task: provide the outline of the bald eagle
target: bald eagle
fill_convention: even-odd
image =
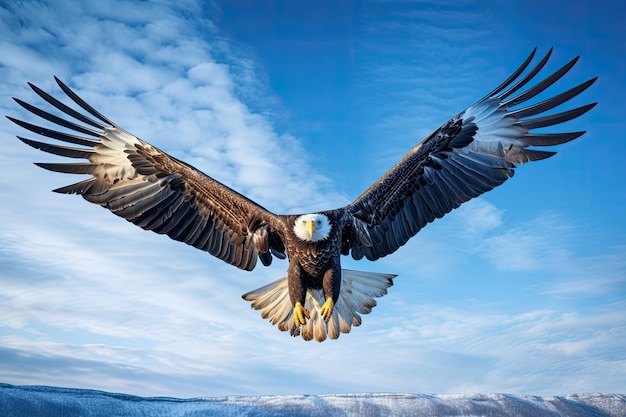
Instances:
[[[14,97],[17,103],[35,115],[75,133],[57,131],[6,116],[12,121],[31,132],[76,146],[45,143],[17,136],[21,141],[39,150],[60,156],[88,160],[80,163],[36,163],[41,167],[55,172],[92,175],[86,180],[53,190],[60,193],[82,195],[87,201],[100,205],[140,227],[191,245],[243,270],[254,270],[258,260],[267,267],[273,258],[288,259],[287,276],[243,295],[260,314],[281,330],[308,340],[335,339],[361,324],[361,314],[368,314],[376,304],[375,298],[385,295],[395,275],[341,269],[341,255],[351,255],[356,261],[364,257],[372,261],[393,253],[427,224],[512,177],[515,166],[552,156],[555,152],[531,149],[527,147],[559,145],[577,138],[585,132],[553,133],[530,133],[535,129],[559,124],[578,117],[594,107],[595,103],[552,114],[544,113],[585,91],[596,78],[534,104],[526,103],[548,88],[572,68],[578,57],[534,85],[521,92],[537,75],[549,59],[552,50],[522,77],[534,57],[536,48],[517,70],[497,88],[476,103],[452,118],[412,149],[395,165],[353,202],[345,207],[298,215],[277,215],[207,175],[129,133],[94,109],[56,77],[59,87],[83,112],[73,109],[29,82],[35,93],[60,112],[57,116]]]

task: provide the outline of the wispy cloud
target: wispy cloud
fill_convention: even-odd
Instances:
[[[239,297],[244,292],[284,274],[284,265],[249,275],[180,244],[138,229],[75,197],[51,194],[49,190],[76,180],[62,175],[48,175],[31,165],[32,159],[49,160],[50,156],[31,152],[11,136],[18,131],[11,126],[2,134],[7,151],[2,166],[13,175],[2,177],[2,192],[23,202],[19,211],[10,203],[0,209],[5,222],[0,230],[0,243],[5,267],[2,274],[2,344],[15,355],[33,358],[42,368],[37,374],[42,382],[56,383],[43,375],[65,366],[64,373],[77,373],[76,382],[88,383],[87,374],[77,370],[86,368],[105,379],[104,386],[132,389],[128,380],[157,378],[180,374],[197,381],[206,373],[217,379],[239,374],[252,363],[240,359],[243,340],[257,332],[270,333],[269,339],[292,340],[267,326]],[[35,103],[43,102],[24,88],[27,79],[54,93],[59,93],[50,76],[59,75],[100,111],[130,131],[211,174],[276,211],[294,211],[313,206],[332,207],[343,199],[337,194],[320,192],[331,183],[319,173],[310,174],[309,163],[296,138],[276,133],[270,120],[251,111],[236,95],[247,86],[259,87],[260,83],[235,70],[246,67],[246,55],[233,55],[216,35],[211,22],[194,1],[172,6],[121,3],[105,10],[91,4],[89,13],[75,11],[70,2],[26,4],[25,8],[3,8],[4,15],[15,24],[2,34],[2,40],[14,54],[3,59],[4,91]],[[2,110],[6,113],[32,119],[16,106],[3,99]],[[3,375],[23,382],[26,374],[7,365]],[[297,197],[299,189],[309,189],[313,198],[304,202]],[[232,383],[225,383],[224,393],[235,391]]]

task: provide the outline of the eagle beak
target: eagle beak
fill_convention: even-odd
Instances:
[[[309,221],[308,223],[307,221],[307,229],[309,233],[310,236],[312,236],[314,231],[315,226],[313,221]]]

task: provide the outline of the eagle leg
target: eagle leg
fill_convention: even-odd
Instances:
[[[324,320],[324,321],[328,322],[331,317],[334,307],[334,302],[332,298],[333,297],[328,297],[325,302],[320,309],[320,314]]]
[[[310,318],[310,314],[306,308],[304,308],[300,302],[296,302],[293,313],[295,325],[298,327],[301,325],[305,325],[306,323],[306,319]]]

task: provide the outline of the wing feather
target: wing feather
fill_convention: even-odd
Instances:
[[[44,120],[67,130],[59,131],[10,117],[9,119],[27,130],[52,139],[83,147],[71,147],[19,137],[21,141],[34,148],[59,156],[88,160],[80,163],[36,163],[42,168],[61,173],[84,174],[93,176],[81,182],[56,189],[59,193],[80,194],[88,201],[106,208],[115,214],[141,227],[183,242],[205,251],[241,269],[251,270],[255,267],[257,257],[261,257],[264,264],[269,264],[272,254],[284,257],[285,248],[280,238],[283,232],[279,218],[240,194],[122,129],[97,111],[55,77],[60,88],[83,112],[70,107],[34,85],[29,83],[34,92],[55,108],[59,115],[51,113],[18,99],[14,100],[23,108]]]
[[[570,61],[558,70],[531,88],[511,99],[502,103],[502,105],[510,108],[527,101],[539,94],[552,85],[557,81],[571,69],[580,57],[576,57]],[[536,75],[535,73],[528,81]],[[500,97],[501,101],[504,97]],[[546,55],[547,58],[550,55]]]
[[[18,136],[18,140],[19,139],[26,144],[36,149],[42,150],[42,151],[56,155],[66,157],[80,159],[87,159],[91,158],[94,154],[94,152],[86,149],[55,145],[36,141],[28,139]]]
[[[566,91],[534,104],[527,104],[530,100],[549,88],[571,70],[579,58],[575,58],[532,86],[527,87],[546,65],[551,55],[552,49],[522,77],[535,55],[535,49],[521,66],[504,82],[485,97],[449,121],[416,146],[397,164],[345,209],[352,215],[350,246],[354,259],[366,258],[374,260],[394,252],[428,223],[443,216],[463,203],[500,185],[513,175],[515,166],[553,156],[555,152],[527,148],[531,146],[552,146],[568,142],[581,136],[585,132],[549,133],[531,132],[531,130],[560,124],[580,116],[594,107],[595,103],[552,114],[545,113],[577,96],[593,84],[597,78],[593,78]]]

